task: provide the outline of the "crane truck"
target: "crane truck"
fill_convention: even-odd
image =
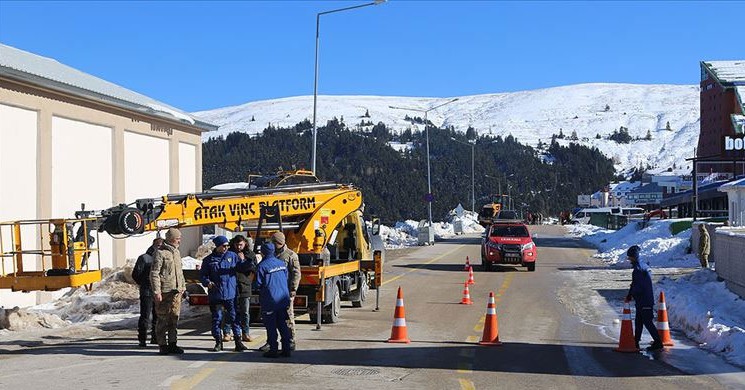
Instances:
[[[364,205],[361,190],[351,185],[319,182],[309,171],[284,172],[254,183],[262,183],[241,189],[212,190],[196,193],[167,195],[157,198],[138,199],[130,204],[122,204],[103,210],[85,210],[84,206],[70,219],[29,220],[0,223],[0,287],[16,291],[53,290],[70,287],[90,286],[101,279],[100,260],[97,235],[104,232],[118,239],[166,229],[215,225],[232,232],[244,232],[253,238],[257,245],[277,230],[286,233],[286,246],[299,254],[302,276],[295,303],[296,313],[307,312],[319,328],[322,322],[331,323],[338,322],[342,300],[350,301],[354,307],[361,307],[368,298],[369,289],[377,289],[382,283],[382,270],[385,254],[377,219],[368,225],[363,216]],[[39,271],[23,271],[23,255],[40,256],[43,270]],[[23,230],[29,226],[36,226],[36,235],[47,239],[24,240]],[[28,249],[28,240],[31,245],[41,243],[41,247]],[[95,254],[98,259],[98,267],[91,263]],[[192,287],[188,289],[196,296],[200,292]],[[186,274],[187,280],[197,278]],[[6,258],[12,265],[6,267]]]

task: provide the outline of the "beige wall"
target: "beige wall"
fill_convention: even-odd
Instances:
[[[128,196],[155,197],[180,191],[180,182],[196,191],[201,191],[202,163],[201,132],[196,128],[188,125],[167,121],[137,113],[0,78],[0,189],[0,210],[7,210],[11,202],[18,215],[0,214],[0,219],[72,218],[83,201],[88,209],[109,207],[121,203],[129,203],[135,200]],[[107,237],[102,248],[102,265],[123,265],[127,258],[135,257],[147,247],[147,243],[128,244],[123,240],[112,240]],[[132,174],[144,166],[150,171],[161,169],[160,181],[146,173]],[[23,303],[7,302],[0,294],[0,307]],[[2,195],[13,187],[12,198]],[[16,198],[26,202],[21,206],[15,207]],[[182,171],[180,164],[188,165]],[[184,247],[184,253],[193,248]],[[12,154],[5,154],[7,148]]]

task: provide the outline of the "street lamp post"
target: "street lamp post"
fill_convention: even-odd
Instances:
[[[464,142],[460,141],[455,138],[451,137],[451,141],[452,140],[459,143],[470,146],[472,150],[472,176],[472,211],[476,212],[475,211],[475,172],[474,168],[475,166],[474,162],[475,150],[475,139],[474,142]]]
[[[374,2],[359,5],[322,12],[317,14],[316,21],[315,57],[314,74],[313,115],[312,142],[312,170],[315,175],[316,173],[317,125],[317,99],[318,85],[319,63],[319,49],[320,27],[320,16],[322,15],[350,10],[384,3],[387,0],[375,0]]]
[[[392,109],[406,110],[411,111],[420,112],[424,113],[424,121],[426,137],[427,168],[427,172],[428,192],[427,196],[428,198],[428,220],[430,229],[432,229],[432,201],[430,162],[429,143],[427,113],[441,107],[459,100],[459,98],[455,98],[446,102],[430,108],[425,110],[420,109],[416,108],[404,107],[388,106]]]

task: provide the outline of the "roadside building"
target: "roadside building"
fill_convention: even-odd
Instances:
[[[52,59],[0,44],[0,184],[0,221],[27,219],[72,218],[83,202],[87,209],[101,209],[147,197],[158,197],[166,194],[200,191],[202,184],[202,133],[218,129],[214,125],[204,122],[181,110],[63,64]],[[129,259],[134,259],[149,246],[154,234],[116,241],[104,234],[100,236],[101,267],[122,266]],[[0,291],[0,305],[5,306],[34,304],[50,297],[43,294],[25,294]],[[201,241],[199,229],[184,229],[183,248],[195,248]],[[24,257],[24,270],[38,270],[42,267],[39,256]],[[37,231],[23,231],[24,241],[42,241]],[[11,263],[6,259],[6,273]]]
[[[639,182],[622,181],[620,182],[610,184],[610,206],[615,207],[631,207],[636,206],[632,203],[627,201],[627,197],[628,193],[634,189],[639,187],[643,183]]]
[[[697,158],[708,158],[718,160],[728,160],[739,159],[739,162],[725,161],[716,163],[710,162],[698,162],[697,177],[699,181],[712,174],[720,174],[724,178],[733,178],[745,172],[745,152],[743,136],[745,132],[745,60],[736,61],[703,61],[699,64],[701,69],[700,94],[700,133],[697,151]]]
[[[649,211],[658,208],[663,197],[663,188],[656,183],[648,183],[632,190],[628,192],[626,198],[629,206],[637,207],[641,207]]]
[[[736,227],[745,227],[745,178],[731,181],[718,187],[718,191],[726,193],[728,202],[728,220],[730,225]]]

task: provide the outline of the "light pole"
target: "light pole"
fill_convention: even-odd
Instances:
[[[422,112],[424,113],[424,121],[426,137],[427,170],[428,194],[427,192],[428,212],[428,220],[430,229],[432,229],[432,197],[431,184],[430,161],[429,144],[427,113],[436,109],[459,100],[459,98],[455,98],[446,102],[425,110],[416,108],[404,107],[389,106],[389,108],[394,109]]]
[[[475,211],[475,174],[474,167],[475,145],[475,139],[474,142],[466,142],[460,141],[455,138],[451,137],[451,141],[452,140],[459,143],[470,146],[472,150],[472,176],[472,211],[476,212]]]
[[[319,63],[319,48],[320,26],[320,16],[322,15],[339,12],[365,7],[380,4],[386,2],[386,0],[375,0],[373,2],[359,5],[322,12],[317,14],[316,21],[315,57],[314,76],[313,114],[312,145],[312,168],[313,174],[316,174],[316,156],[317,134],[317,97],[318,85]]]

